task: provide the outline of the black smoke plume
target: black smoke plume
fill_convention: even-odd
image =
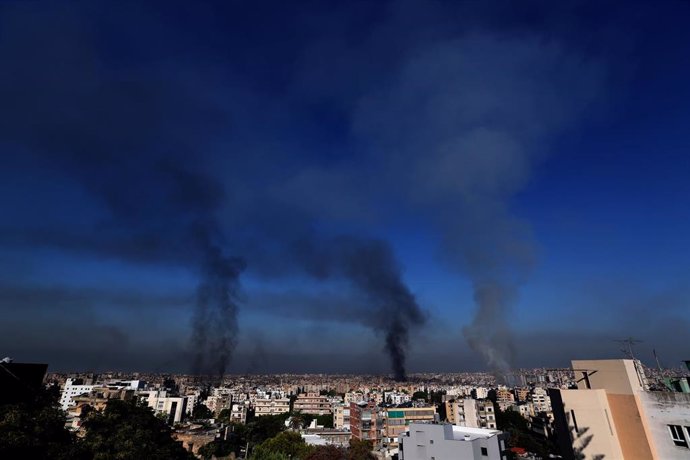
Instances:
[[[223,374],[230,359],[236,342],[238,277],[245,264],[224,254],[216,215],[224,200],[223,186],[199,167],[206,141],[224,121],[215,110],[181,82],[158,72],[126,67],[109,73],[98,71],[101,62],[90,21],[67,9],[55,8],[38,9],[9,8],[2,22],[5,37],[0,43],[0,57],[13,72],[0,72],[0,140],[25,147],[30,152],[25,157],[17,156],[7,165],[49,171],[57,178],[78,183],[106,212],[94,229],[61,232],[59,228],[25,228],[13,239],[99,255],[138,263],[184,266],[199,271],[198,298],[193,320],[194,370],[198,372]]]
[[[389,245],[384,241],[373,239],[365,239],[348,236],[331,239],[316,247],[313,241],[298,246],[307,271],[318,278],[337,276],[343,277],[349,281],[354,288],[364,294],[371,310],[370,318],[365,323],[384,336],[385,340],[384,348],[389,356],[394,377],[398,381],[406,380],[405,362],[410,328],[414,326],[422,326],[426,320],[425,315],[418,304],[415,297],[403,281],[398,263]]]
[[[237,300],[238,278],[245,265],[242,259],[224,256],[219,246],[210,246],[206,253],[207,259],[204,264],[202,278],[197,289],[197,302],[193,320],[193,341],[195,359],[193,370],[195,374],[207,373],[209,369],[222,379],[236,345],[236,338],[238,330],[237,317]]]

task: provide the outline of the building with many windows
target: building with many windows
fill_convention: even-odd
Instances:
[[[297,412],[314,415],[325,415],[331,413],[331,405],[327,397],[319,394],[320,393],[303,393],[298,395],[296,401],[295,399],[293,410]]]
[[[381,441],[382,420],[378,416],[377,404],[373,401],[362,401],[357,403],[352,402],[350,405],[350,430],[352,437],[359,440],[363,440],[371,442],[373,446],[378,446]]]
[[[334,424],[334,428],[350,431],[350,406],[343,404],[333,404]]]
[[[257,399],[254,403],[255,416],[271,415],[275,415],[290,412],[290,400],[287,398],[279,398],[277,399]]]
[[[448,421],[457,426],[462,426],[474,428],[497,429],[494,406],[492,400],[481,400],[468,398],[461,400],[451,400],[446,402],[446,412]]]
[[[74,405],[74,398],[77,396],[88,394],[96,387],[95,382],[91,381],[86,381],[83,379],[78,379],[68,378],[61,392],[60,403],[62,409],[66,411],[70,406]]]
[[[384,423],[382,437],[383,444],[390,449],[397,448],[399,435],[406,430],[411,423],[422,422],[433,422],[435,419],[436,411],[434,406],[418,407],[412,407],[411,405],[407,407],[403,406],[392,407],[385,409],[383,419]]]

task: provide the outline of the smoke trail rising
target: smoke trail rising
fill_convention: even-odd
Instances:
[[[348,236],[324,241],[317,245],[313,240],[299,246],[306,269],[313,275],[320,278],[335,276],[344,277],[358,290],[365,295],[372,311],[371,319],[367,323],[376,331],[384,336],[384,348],[389,357],[395,380],[406,380],[406,358],[409,333],[411,326],[422,326],[427,319],[412,293],[403,281],[398,263],[389,245],[381,240],[360,238]]]
[[[527,278],[536,255],[528,227],[508,212],[512,197],[527,184],[532,169],[544,156],[543,144],[581,112],[596,93],[599,75],[596,68],[558,45],[544,42],[540,37],[527,35],[511,39],[484,32],[421,47],[406,60],[388,86],[371,94],[361,103],[358,113],[358,131],[383,151],[391,174],[404,184],[403,193],[409,194],[412,202],[423,209],[442,234],[442,259],[471,279],[475,308],[474,317],[463,331],[469,345],[484,357],[488,365],[499,374],[506,374],[514,355],[510,328],[511,306],[515,303],[519,286]]]
[[[211,245],[207,247],[206,259],[202,272],[202,278],[197,289],[197,303],[193,318],[193,328],[192,341],[195,357],[193,367],[195,374],[206,373],[210,370],[222,380],[236,345],[238,327],[237,320],[237,292],[239,285],[238,278],[245,265],[243,260],[224,256],[217,246]]]

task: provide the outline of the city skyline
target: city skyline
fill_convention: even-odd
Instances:
[[[0,144],[2,148],[0,242],[0,352],[19,361],[50,362],[50,371],[108,370],[221,373],[309,372],[391,374],[484,370],[502,373],[516,367],[567,367],[572,359],[623,358],[617,339],[637,337],[636,356],[651,366],[655,349],[664,367],[676,367],[687,357],[685,336],[690,324],[688,269],[690,109],[688,3],[584,2],[567,5],[386,2],[219,4],[188,5],[172,2],[161,8],[133,3],[17,4],[0,5],[0,57],[6,70],[0,72]]]

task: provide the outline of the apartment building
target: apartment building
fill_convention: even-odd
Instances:
[[[391,449],[397,448],[399,435],[406,430],[411,423],[428,422],[432,422],[435,420],[436,410],[434,406],[416,407],[397,406],[397,407],[386,408],[384,411],[382,441],[384,445]]]
[[[646,378],[640,364],[630,359],[608,360],[573,360],[572,366],[576,376],[578,388],[570,390],[549,390],[554,416],[554,422],[562,454],[566,459],[585,458],[604,458],[608,460],[626,459],[645,460],[649,459],[670,460],[690,459],[690,394],[670,391],[648,391]]]
[[[257,399],[254,403],[255,416],[271,415],[275,415],[290,412],[290,400],[287,398],[280,398],[278,399]]]
[[[339,429],[346,430],[350,431],[350,406],[343,404],[333,404],[334,422],[334,428]]]
[[[318,393],[303,393],[298,396],[294,403],[293,410],[297,412],[314,415],[325,415],[331,413],[331,404],[326,396],[323,396]]]
[[[69,407],[74,405],[74,398],[77,396],[88,394],[96,387],[95,382],[91,381],[86,381],[83,379],[78,379],[68,378],[66,381],[61,393],[60,400],[60,405],[62,409],[66,411]]]
[[[373,446],[378,446],[381,441],[382,420],[378,415],[378,410],[374,401],[362,401],[357,403],[352,402],[350,405],[350,430],[353,438],[360,440],[370,441]]]
[[[447,418],[449,422],[457,426],[462,426],[476,428],[497,429],[494,406],[492,401],[487,399],[485,400],[471,399],[467,398],[462,400],[450,400],[445,403],[446,407]]]

